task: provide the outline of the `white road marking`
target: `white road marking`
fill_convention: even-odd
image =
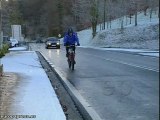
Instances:
[[[111,59],[107,59],[103,57],[99,57],[99,56],[87,53],[83,53],[85,54],[99,58],[107,61],[116,62],[121,64],[128,65],[130,66],[139,68],[152,71],[157,72],[159,72],[159,70],[150,68],[149,67],[141,66],[137,66],[139,65],[129,63],[122,61]]]

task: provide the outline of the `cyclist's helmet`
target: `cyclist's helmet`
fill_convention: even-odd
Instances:
[[[73,33],[73,29],[71,28],[68,29],[68,34]]]

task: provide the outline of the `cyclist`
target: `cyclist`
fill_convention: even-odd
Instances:
[[[74,45],[74,53],[75,51],[75,45],[77,42],[77,46],[80,46],[78,37],[76,33],[72,31],[74,30],[71,28],[69,28],[66,35],[64,37],[64,41],[63,39],[64,45],[65,47],[66,45],[66,57],[68,57],[68,53],[69,47],[70,45]]]

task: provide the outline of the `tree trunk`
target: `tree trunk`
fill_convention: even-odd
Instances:
[[[131,23],[131,19],[132,17],[130,13],[130,15],[130,25]]]
[[[104,0],[104,30],[105,28],[105,24],[106,14],[105,10],[106,12],[106,0]]]
[[[137,26],[137,12],[136,10],[135,17],[135,26]]]
[[[96,33],[96,31],[97,21],[92,21],[92,31],[93,39],[95,37]]]
[[[137,26],[137,3],[135,3],[135,10],[136,8],[135,15],[135,26]]]
[[[123,29],[123,18],[121,18],[121,29]]]
[[[153,10],[151,7],[150,14],[150,21],[151,21]]]
[[[146,17],[147,13],[147,9],[144,10],[144,14]]]
[[[96,34],[96,30],[98,18],[98,9],[97,4],[98,4],[97,0],[95,0],[91,8],[91,13],[90,14],[92,18],[91,20],[92,26],[92,31],[93,33],[92,32],[93,38],[94,38]]]
[[[126,26],[128,21],[127,17],[126,15]]]

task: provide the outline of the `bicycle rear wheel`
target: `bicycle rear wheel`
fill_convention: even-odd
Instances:
[[[75,64],[73,60],[71,63],[71,69],[74,70],[74,66]]]
[[[71,64],[72,65],[70,60],[68,58],[68,64],[69,68],[71,68]]]

